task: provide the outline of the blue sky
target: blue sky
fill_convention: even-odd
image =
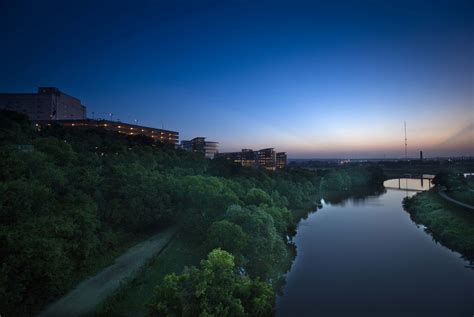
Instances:
[[[31,92],[38,86],[55,86],[80,99],[88,108],[88,116],[105,117],[111,112],[122,121],[177,130],[183,139],[201,135],[220,142],[222,151],[273,146],[293,157],[399,157],[403,155],[403,120],[407,121],[410,154],[414,156],[422,149],[427,156],[474,154],[473,71],[474,6],[472,1],[166,1],[101,2],[84,1],[3,1],[0,5],[0,33],[4,45],[0,53],[0,91]]]

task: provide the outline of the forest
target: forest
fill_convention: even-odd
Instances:
[[[0,272],[0,311],[6,316],[28,316],[36,314],[47,304],[65,293],[81,280],[107,265],[133,242],[144,238],[147,234],[172,225],[177,226],[183,238],[199,242],[207,248],[208,254],[199,267],[190,267],[181,272],[173,272],[157,283],[157,290],[149,307],[150,315],[185,316],[248,316],[272,316],[278,279],[288,269],[293,258],[290,237],[294,234],[296,221],[293,211],[313,207],[319,200],[323,191],[344,191],[355,187],[381,184],[384,179],[383,171],[378,166],[342,167],[311,171],[299,168],[289,168],[273,172],[261,169],[245,169],[224,159],[208,160],[198,153],[191,153],[138,136],[125,136],[108,131],[51,125],[38,130],[24,115],[3,110],[0,114],[0,255],[2,266]]]

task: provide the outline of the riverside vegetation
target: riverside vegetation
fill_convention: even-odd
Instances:
[[[425,225],[434,238],[453,250],[458,252],[473,264],[474,262],[474,211],[458,206],[443,199],[438,192],[439,190],[446,189],[446,194],[460,201],[468,204],[472,204],[474,200],[474,181],[465,179],[460,173],[452,171],[440,171],[433,180],[434,188],[428,191],[419,193],[409,198],[405,198],[403,203],[405,208],[410,214],[413,221]]]
[[[25,116],[3,110],[0,115],[0,256],[2,265],[0,272],[0,311],[7,316],[27,316],[36,314],[47,304],[65,293],[81,280],[113,262],[114,258],[135,242],[160,229],[172,225],[179,226],[179,244],[193,246],[204,255],[199,267],[189,267],[182,271],[176,266],[152,283],[157,286],[147,301],[148,313],[152,315],[184,316],[273,315],[275,291],[283,274],[289,267],[293,258],[290,236],[294,233],[296,223],[292,211],[314,207],[323,191],[349,189],[354,186],[381,184],[385,176],[377,166],[342,168],[311,171],[296,168],[274,172],[258,169],[245,169],[223,159],[207,160],[202,155],[186,152],[167,145],[158,145],[146,137],[121,135],[98,129],[68,128],[55,125],[36,131]],[[166,250],[160,257],[166,257]]]

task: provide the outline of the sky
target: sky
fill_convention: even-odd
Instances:
[[[414,157],[423,149],[425,157],[474,155],[474,1],[256,1],[44,1],[0,0],[0,92],[33,92],[40,86],[53,86],[80,99],[87,107],[88,117],[108,118],[110,112],[115,120],[179,131],[181,140],[201,136],[220,143],[220,152],[271,147],[288,152],[289,158],[375,158],[404,157],[404,120],[407,124],[408,154]]]

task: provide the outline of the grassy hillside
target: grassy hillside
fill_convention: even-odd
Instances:
[[[474,213],[467,209],[455,205],[442,199],[437,192],[437,188],[426,192],[422,192],[410,198],[404,199],[404,207],[410,214],[413,221],[425,225],[434,238],[442,243],[451,249],[460,253],[471,262],[474,261]]]

